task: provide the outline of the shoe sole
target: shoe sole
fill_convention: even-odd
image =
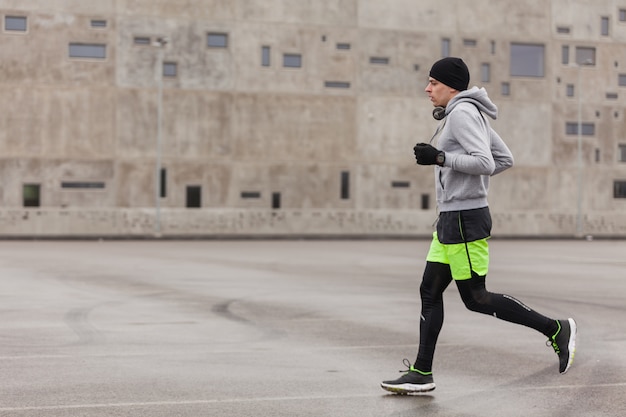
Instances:
[[[568,363],[565,369],[560,373],[565,374],[571,366],[573,362],[575,354],[576,348],[576,343],[577,327],[576,322],[571,318],[567,318],[570,326],[570,337],[568,343],[568,350],[569,354]]]
[[[431,383],[418,385],[414,384],[410,384],[392,385],[381,383],[381,387],[386,390],[393,393],[397,394],[404,395],[415,393],[421,393],[433,391],[436,387],[435,383]]]

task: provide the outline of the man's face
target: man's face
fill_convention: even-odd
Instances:
[[[439,106],[446,107],[448,103],[458,92],[458,91],[442,83],[431,77],[430,76],[428,84],[425,89],[425,92],[428,94],[429,98],[435,107]]]

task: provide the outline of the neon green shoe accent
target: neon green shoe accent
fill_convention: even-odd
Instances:
[[[409,371],[417,372],[418,373],[422,375],[432,375],[432,372],[424,372],[414,368],[412,364],[409,369]]]
[[[556,320],[556,321],[558,328],[556,332],[546,343],[547,347],[551,345],[555,352],[558,354],[560,353],[560,349],[556,342],[556,338],[557,336],[560,332],[562,328],[559,320]]]

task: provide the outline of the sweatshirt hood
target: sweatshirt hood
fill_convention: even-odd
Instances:
[[[489,99],[486,89],[475,87],[459,92],[456,96],[451,99],[446,108],[446,114],[449,114],[456,105],[462,102],[468,102],[477,106],[479,110],[494,120],[497,118],[498,111],[497,106]]]

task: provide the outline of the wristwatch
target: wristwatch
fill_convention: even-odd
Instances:
[[[442,151],[438,153],[435,160],[436,164],[440,166],[443,166],[445,162],[445,153]]]

